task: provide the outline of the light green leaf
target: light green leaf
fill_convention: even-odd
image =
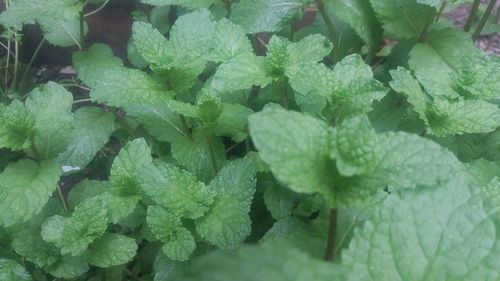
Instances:
[[[106,112],[96,107],[83,107],[74,112],[74,128],[71,139],[72,141],[64,152],[59,155],[58,161],[64,166],[69,166],[82,169],[92,160],[97,152],[108,142],[111,135],[115,129],[115,119],[113,114],[109,112]]]
[[[181,270],[180,274],[173,278],[174,281],[196,281],[200,280],[215,281],[255,281],[268,280],[279,281],[302,280],[328,281],[337,280],[346,280],[335,272],[336,266],[322,260],[312,258],[308,255],[298,249],[284,245],[253,245],[243,247],[237,251],[214,251],[194,261],[193,264]],[[279,258],[276,257],[279,252]]]
[[[174,260],[186,261],[195,249],[196,245],[194,238],[189,230],[183,227],[182,223],[179,217],[165,209],[159,206],[149,206],[146,219],[149,227],[154,234],[156,238],[160,240],[164,245],[162,249],[165,255]]]
[[[37,18],[37,22],[39,23],[44,34],[45,39],[50,43],[57,46],[62,47],[81,46],[79,41],[81,29],[77,10],[74,11],[74,16],[68,19],[59,19],[50,14],[50,16],[46,15],[42,17]],[[87,35],[89,30],[88,25],[85,20],[83,23],[83,36]]]
[[[23,24],[30,23],[44,16],[51,16],[58,19],[71,19],[78,15],[78,13],[82,7],[78,0],[18,0],[13,2],[7,10],[0,15],[0,23],[6,27],[19,26]]]
[[[217,2],[217,0],[140,0],[141,3],[157,6],[176,5],[180,5],[180,6],[193,9],[198,8],[207,8],[213,4]]]
[[[436,98],[432,107],[429,111],[428,115],[430,133],[439,136],[443,136],[467,133],[480,133],[491,132],[500,126],[500,108],[496,105],[484,101],[476,100],[461,100],[453,102],[446,101],[448,100]]]
[[[70,141],[73,116],[71,112],[73,99],[72,94],[60,85],[53,82],[50,82],[45,85],[39,87],[32,91],[25,104],[28,109],[35,118],[35,132],[33,145],[36,149],[39,156],[45,159],[57,157],[57,155],[65,150]]]
[[[203,131],[196,130],[192,133],[191,138],[182,136],[174,140],[171,145],[172,155],[177,162],[191,172],[200,180],[204,182],[208,182],[214,177],[216,173],[215,171],[222,167],[226,159],[225,150],[224,145],[219,137],[207,137]],[[213,160],[212,157],[212,150],[211,146],[213,146]]]
[[[246,158],[229,162],[210,183],[209,188],[216,192],[215,200],[210,209],[204,216],[195,222],[197,232],[210,243],[221,248],[234,248],[241,244],[251,231],[250,208],[255,191],[256,181],[255,177],[256,171],[255,164]]]
[[[106,215],[107,211],[102,201],[99,197],[94,197],[79,204],[75,209],[71,217],[64,217],[57,215],[50,218],[43,223],[41,234],[43,239],[47,242],[51,242],[61,249],[61,254],[64,255],[68,254],[72,256],[78,256],[84,253],[90,243],[103,235],[107,227],[107,219]]]
[[[70,279],[78,277],[82,275],[89,270],[89,266],[86,260],[83,256],[73,256],[65,255],[60,258],[58,262],[46,269],[48,273],[58,278]]]
[[[84,201],[102,193],[106,192],[111,187],[111,183],[107,181],[100,181],[96,180],[85,179],[72,187],[68,194],[66,202],[71,209],[73,209],[79,204]]]
[[[188,172],[167,164],[160,163],[145,170],[139,175],[142,189],[150,196],[153,201],[167,209],[171,213],[183,218],[197,219],[205,214],[214,199],[215,191],[206,187],[203,183],[198,181],[194,175]]]
[[[215,29],[214,47],[211,53],[211,60],[218,62],[225,62],[231,59],[239,56],[251,54],[253,53],[253,49],[250,41],[247,37],[244,30],[239,26],[234,24],[225,18],[216,24]]]
[[[296,69],[300,64],[310,62],[316,62],[320,61],[331,52],[333,48],[333,44],[329,40],[329,39],[319,34],[311,34],[302,39],[298,42],[291,43],[286,46],[286,58],[285,71],[288,77],[291,77],[297,71]],[[269,60],[269,53],[268,58]]]
[[[150,64],[154,65],[158,67],[165,67],[169,65],[172,60],[172,56],[167,39],[156,29],[152,25],[148,23],[138,21],[134,23],[132,29],[132,37],[135,46],[137,50],[146,61]]]
[[[320,193],[330,199],[333,195],[332,190],[334,180],[332,172],[334,168],[334,163],[329,157],[329,145],[328,140],[330,136],[327,124],[315,118],[300,113],[277,109],[268,108],[261,112],[252,115],[249,119],[250,134],[262,160],[268,164],[276,178],[284,183],[292,190],[303,193]]]
[[[257,57],[254,53],[233,58],[219,66],[215,74],[211,83],[211,87],[219,91],[227,92],[232,91],[249,89],[253,86],[265,86],[273,80],[266,73],[265,59],[262,57]]]
[[[241,142],[247,138],[247,134],[248,118],[253,112],[252,110],[240,104],[236,104],[222,103],[222,110],[217,120],[217,124],[214,130],[214,133],[219,136],[229,136],[233,141],[237,142]]]
[[[469,34],[457,29],[451,29],[449,28],[434,32],[425,38],[423,42],[418,44],[411,50],[410,55],[409,66],[414,72],[416,77],[428,93],[434,96],[445,96],[456,97],[457,94],[454,88],[454,75],[477,64],[481,64],[483,55],[481,51],[474,46]]]
[[[79,78],[88,86],[92,88],[96,86],[98,80],[104,78],[103,76],[106,70],[116,67],[120,69],[123,65],[121,60],[113,55],[113,52],[110,47],[104,44],[98,43],[93,45],[86,51],[80,51],[75,53],[72,58],[74,66]]]
[[[393,79],[394,80],[390,82],[390,86],[397,92],[403,94],[407,97],[408,102],[412,105],[414,111],[418,113],[419,116],[427,125],[428,121],[426,116],[427,100],[426,95],[423,91],[419,83],[407,69],[399,67],[395,70],[391,70],[390,73]]]
[[[7,227],[17,223],[24,222],[40,212],[45,205],[56,188],[60,175],[60,170],[57,164],[48,160],[37,163],[31,160],[25,159],[9,164],[0,174],[0,208],[3,212],[0,212],[0,222],[3,226]]]
[[[342,175],[347,176],[351,176],[359,174],[366,174],[372,172],[375,167],[377,159],[376,158],[377,147],[379,144],[378,136],[366,117],[363,116],[344,121],[339,127],[335,128],[332,134],[332,139],[330,155],[334,159],[336,159],[337,168]]]
[[[144,72],[135,69],[119,68],[114,68],[107,70],[104,74],[104,79],[99,79],[90,94],[94,101],[106,103],[111,106],[122,107],[127,111],[130,109],[135,113],[135,109],[139,108],[137,104],[155,105],[155,103],[161,103],[171,99],[174,93],[169,92],[161,82],[149,76]]]
[[[234,6],[231,16],[231,20],[236,24],[240,26],[248,33],[271,32],[276,32],[282,29],[296,17],[297,17],[303,4],[298,0],[242,0],[239,4]]]
[[[431,24],[434,19],[436,13],[435,9],[426,5],[420,4],[415,0],[369,0],[375,12],[377,17],[382,24],[383,28],[391,35],[398,39],[408,39],[419,36],[429,24]]]
[[[500,273],[494,265],[500,263],[500,246],[495,225],[490,216],[484,210],[480,199],[471,193],[462,176],[458,176],[447,182],[436,183],[437,186],[392,193],[365,224],[363,228],[357,230],[347,250],[342,253],[342,266],[349,275],[345,280],[396,280],[400,281],[407,280],[495,280],[500,278]]]
[[[138,247],[134,239],[118,234],[110,233],[106,233],[99,239],[90,244],[85,256],[89,263],[96,266],[104,268],[124,264],[131,260],[135,255]]]
[[[266,207],[269,211],[274,219],[278,220],[284,218],[290,217],[294,208],[295,203],[293,193],[289,190],[282,187],[277,184],[275,184],[266,187],[263,197]]]
[[[109,179],[112,186],[109,191],[101,195],[101,201],[102,199],[108,210],[108,216],[111,222],[116,223],[119,219],[123,218],[132,213],[141,197],[140,179],[142,171],[153,168],[152,161],[151,150],[143,138],[132,141],[123,148],[115,159],[111,168]]]
[[[331,2],[332,8],[331,10],[340,20],[349,24],[370,48],[372,51],[376,51],[382,42],[383,31],[378,20],[377,19],[373,9],[368,1],[364,0],[335,0]]]
[[[19,264],[15,261],[10,259],[0,258],[0,278],[1,280],[10,281],[31,281],[33,280],[31,276],[26,270],[26,269]]]
[[[35,121],[32,115],[20,101],[14,100],[8,107],[0,103],[0,148],[9,148],[13,150],[20,150],[29,145],[29,140],[33,133],[33,129]]]

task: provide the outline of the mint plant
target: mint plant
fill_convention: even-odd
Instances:
[[[116,57],[109,46],[99,43],[83,47],[73,54],[73,66],[88,95],[83,99],[54,81],[37,87],[24,97],[10,95],[0,106],[0,276],[2,280],[389,280],[496,280],[500,279],[499,196],[499,154],[498,59],[476,48],[473,41],[482,31],[495,3],[485,6],[477,24],[467,23],[464,31],[454,27],[442,17],[446,10],[464,1],[385,0],[361,1],[281,1],[223,1],[141,0],[134,15],[127,58]],[[34,3],[18,0],[0,16],[0,21],[20,24],[41,19],[50,11],[49,3],[33,12]],[[56,6],[62,17],[87,3],[69,2]],[[306,14],[315,18],[304,27],[295,25]],[[166,14],[176,17],[172,24],[153,19]],[[474,1],[470,22],[481,9],[479,1]]]

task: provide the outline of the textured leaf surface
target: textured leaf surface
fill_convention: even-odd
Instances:
[[[157,6],[175,5],[179,5],[188,8],[199,8],[208,7],[214,3],[218,1],[216,0],[140,0],[141,3]]]
[[[419,36],[429,23],[430,24],[434,19],[435,13],[435,9],[426,5],[420,4],[413,0],[369,0],[374,10],[384,29],[396,38],[407,39]]]
[[[165,244],[162,248],[163,251],[170,259],[182,261],[187,260],[196,247],[196,244],[194,238],[189,230],[183,227],[182,223],[179,217],[160,206],[150,206],[148,209],[147,218],[147,222],[156,238]]]
[[[314,280],[318,281],[337,280],[344,280],[334,272],[335,266],[321,260],[313,259],[305,253],[292,247],[288,247],[271,245],[263,246],[247,246],[235,251],[227,252],[215,251],[195,261],[193,265],[181,271],[179,275],[174,277],[174,281],[193,281],[197,280],[216,281],[231,281],[235,280],[248,281],[273,280],[277,281],[304,280]],[[280,258],[276,258],[276,253],[280,253]]]
[[[231,15],[231,20],[242,27],[248,33],[271,32],[281,31],[294,17],[298,15],[299,11],[302,6],[301,2],[297,0],[242,0],[234,9]]]
[[[249,89],[253,86],[265,86],[271,82],[271,78],[267,76],[264,58],[255,56],[254,54],[250,54],[237,57],[221,65],[217,70],[211,83],[211,87],[219,91],[223,91],[227,92],[232,91]]]
[[[207,213],[201,218],[196,221],[196,229],[198,233],[210,243],[222,248],[236,248],[250,234],[251,228],[251,222],[249,214],[252,201],[255,190],[256,182],[255,175],[256,171],[255,164],[246,158],[229,162],[210,183],[209,188],[216,192],[214,202]]]
[[[76,5],[77,1],[73,0],[17,0],[12,3],[8,10],[0,15],[0,24],[1,24],[7,27],[18,26],[35,20],[41,17],[50,15],[59,19],[70,18],[75,17],[78,13],[80,6]]]
[[[73,64],[77,73],[79,78],[89,87],[96,87],[97,81],[103,77],[105,71],[111,68],[118,67],[122,67],[123,65],[121,60],[113,55],[113,52],[110,47],[104,44],[97,43],[92,45],[87,51],[82,51],[76,52],[73,56]]]
[[[208,210],[210,205],[213,201],[215,194],[214,190],[207,188],[203,183],[198,181],[194,175],[186,171],[167,164],[161,163],[144,170],[139,176],[141,185],[146,194],[150,196],[153,201],[167,209],[170,212],[184,218],[196,219],[202,216]]]
[[[152,25],[148,23],[142,22],[134,22],[132,30],[132,37],[137,50],[145,60],[147,63],[155,65],[162,67],[168,65],[172,60],[171,56],[172,56],[167,39],[156,29]]]
[[[421,188],[414,190],[391,194],[385,202],[355,235],[348,249],[342,253],[342,264],[350,276],[346,280],[490,280],[497,280],[500,274],[494,264],[499,263],[500,251],[495,225],[483,208],[480,199],[473,196],[464,182],[463,177],[459,176],[448,182],[439,184],[435,187]]]
[[[403,94],[407,97],[408,102],[412,105],[414,111],[418,113],[420,118],[427,123],[428,121],[426,116],[426,112],[427,102],[426,96],[419,83],[413,76],[410,71],[400,67],[398,69],[389,71],[394,81],[390,81],[390,86],[397,92]]]
[[[111,183],[111,189],[102,195],[102,199],[105,203],[108,210],[108,216],[111,222],[116,222],[120,219],[132,213],[141,197],[140,178],[141,171],[152,168],[152,160],[151,151],[145,140],[141,138],[128,143],[120,152],[115,159],[111,168],[109,179]]]
[[[29,145],[29,139],[33,132],[34,122],[34,118],[24,105],[19,101],[15,100],[8,106],[0,105],[0,148],[9,148],[13,150],[19,150],[28,145]]]
[[[215,27],[214,49],[211,52],[211,59],[217,62],[221,61],[224,62],[236,57],[253,53],[253,49],[250,41],[247,37],[244,30],[239,26],[224,18],[217,23]]]
[[[483,55],[480,50],[475,47],[467,33],[456,29],[444,29],[433,33],[422,42],[418,44],[411,50],[409,64],[411,69],[414,71],[417,78],[429,94],[437,96],[449,96],[453,97],[457,96],[452,78],[455,74],[476,64],[481,64]]]
[[[100,181],[94,180],[86,179],[73,186],[67,196],[67,203],[69,207],[73,209],[79,204],[84,201],[102,193],[106,191],[111,187],[111,183],[107,181]]]
[[[1,280],[10,281],[31,281],[33,280],[31,276],[26,270],[26,269],[19,264],[15,261],[10,259],[0,258],[0,276]]]
[[[73,98],[70,92],[60,85],[53,82],[50,82],[45,85],[39,87],[32,91],[25,105],[35,118],[35,126],[34,145],[40,157],[45,159],[55,157],[65,149],[70,139],[73,117],[71,113]]]
[[[106,215],[107,211],[99,197],[94,197],[83,202],[76,207],[71,217],[68,218],[57,215],[50,218],[43,224],[41,233],[43,239],[47,242],[52,242],[61,249],[61,254],[64,255],[68,254],[72,256],[78,256],[84,253],[90,243],[102,236],[107,227],[107,219]]]
[[[82,169],[92,160],[97,152],[108,142],[111,135],[115,129],[115,119],[113,114],[109,112],[106,112],[96,107],[82,107],[74,113],[74,127],[71,139],[71,142],[65,151],[59,155],[58,161],[65,166],[78,167]]]
[[[85,255],[89,263],[101,267],[108,267],[115,266],[126,263],[132,259],[135,255],[138,247],[134,239],[122,235],[107,233],[90,245]]]
[[[0,221],[3,226],[10,226],[16,223],[24,222],[40,212],[56,188],[60,175],[60,171],[58,165],[52,161],[44,161],[37,163],[31,160],[25,159],[12,163],[6,167],[0,175],[0,208],[3,212],[0,212]]]
[[[214,137],[210,139],[201,131],[193,131],[192,138],[184,137],[180,137],[174,140],[171,145],[172,155],[177,162],[195,175],[200,180],[204,182],[210,181],[215,175],[218,168],[222,167],[226,159],[224,144],[220,138]],[[213,143],[214,161],[212,159],[209,141]]]
[[[57,263],[47,268],[48,273],[58,278],[63,278],[67,279],[79,277],[89,270],[89,266],[86,260],[83,256],[72,256],[66,255],[61,257]]]
[[[287,111],[283,109],[272,109],[268,108],[261,112],[254,114],[249,119],[250,134],[262,160],[268,164],[276,178],[288,185],[288,187],[297,192],[308,193],[320,193],[328,197],[332,197],[332,188],[334,181],[333,175],[334,163],[329,157],[329,133],[328,126],[318,119],[295,112]]]

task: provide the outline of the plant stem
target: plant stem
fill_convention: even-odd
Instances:
[[[424,27],[418,39],[418,42],[421,42],[424,38],[433,22],[433,20],[434,18],[429,15],[428,15],[426,19],[426,22]]]
[[[207,136],[207,140],[209,147],[210,155],[212,163],[215,173],[216,175],[218,172],[218,167],[215,154],[215,149],[213,141],[212,135],[210,132]]]
[[[14,91],[16,89],[17,83],[18,72],[19,64],[19,43],[17,39],[17,33],[15,33],[14,50],[14,55],[15,53],[14,60],[13,81],[12,82],[11,87]]]
[[[331,208],[330,214],[327,244],[324,257],[324,260],[329,261],[333,261],[334,259],[335,248],[336,238],[337,222],[337,218],[338,212],[336,208],[332,209]]]
[[[9,70],[10,58],[11,50],[10,52],[11,46],[11,42],[10,39],[7,43],[7,47],[9,51],[7,53],[5,69],[4,81],[5,87],[5,92],[7,96],[8,90],[8,78]]]
[[[443,13],[445,8],[446,7],[448,3],[447,0],[444,0],[437,14],[436,13],[435,22],[437,22],[439,20]]]
[[[497,1],[498,0],[490,0],[490,1],[483,16],[482,17],[472,36],[472,39],[475,41],[480,35],[484,27],[494,8]]]
[[[480,2],[480,0],[474,0],[473,4],[472,5],[470,13],[466,23],[464,27],[464,31],[469,32],[472,25],[474,19],[479,8]]]
[[[110,1],[111,0],[106,0],[101,6],[94,10],[90,12],[85,14],[84,17],[87,17],[95,14],[102,10]]]
[[[63,207],[66,213],[67,212],[70,210],[68,208],[65,200],[59,185],[58,183],[57,187],[58,193],[60,197]]]
[[[315,0],[318,10],[320,13],[323,19],[324,20],[333,43],[336,40],[337,36],[337,31],[334,25],[332,20],[329,16],[325,8],[325,6],[322,0]],[[338,60],[337,59],[335,55],[335,50],[336,46],[333,47],[332,54],[333,61],[334,63]]]
[[[85,42],[85,33],[84,20],[85,15],[83,10],[81,11],[80,12],[80,46],[82,50],[84,50],[86,49]]]
[[[190,129],[184,116],[182,115],[180,115],[180,119],[182,124],[185,131],[185,133],[188,137],[188,138],[192,139],[192,134]]]
[[[21,89],[23,87],[28,74],[33,63],[46,40],[47,39],[43,38],[35,50],[24,72],[19,85]]]

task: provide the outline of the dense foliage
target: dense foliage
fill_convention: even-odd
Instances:
[[[132,28],[127,59],[114,56],[112,49],[104,44],[85,45],[86,17],[99,11],[110,1],[44,0],[10,0],[0,19],[9,48],[21,44],[22,25],[37,23],[49,43],[64,47],[76,45],[81,49],[72,56],[79,89],[88,89],[88,97],[59,81],[28,88],[29,64],[23,78],[18,80],[17,48],[13,78],[3,81],[0,118],[0,280],[204,280],[311,280],[388,281],[500,280],[500,107],[500,59],[475,48],[473,40],[487,24],[495,26],[490,16],[492,5],[473,10],[467,32],[454,27],[442,14],[464,1],[428,0],[341,0],[323,1],[289,0],[141,0]],[[313,24],[298,24],[304,14],[315,16]],[[100,6],[95,12],[84,9],[90,1]],[[175,24],[167,25],[167,16],[175,15]],[[13,59],[8,51],[6,74]]]

